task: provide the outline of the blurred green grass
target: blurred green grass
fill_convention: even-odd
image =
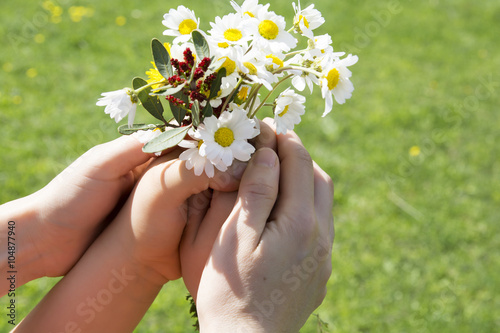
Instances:
[[[499,223],[500,185],[500,121],[498,112],[500,83],[500,47],[496,41],[500,30],[500,2],[492,0],[369,1],[365,0],[335,1],[322,0],[314,3],[328,21],[318,32],[332,34],[335,49],[359,54],[360,60],[353,68],[354,96],[346,105],[336,107],[328,117],[321,118],[323,103],[318,90],[308,100],[307,113],[297,130],[313,157],[333,178],[336,186],[334,214],[336,226],[332,274],[326,299],[317,311],[333,332],[494,332],[500,329]],[[194,9],[202,20],[202,28],[209,29],[208,21],[231,10],[228,1],[126,1],[56,1],[63,9],[60,23],[53,23],[42,1],[4,1],[0,2],[0,121],[2,141],[0,148],[0,203],[35,192],[88,148],[117,136],[116,125],[94,104],[101,92],[118,89],[129,84],[132,76],[142,76],[149,67],[151,37],[162,38],[161,14],[182,4]],[[191,324],[182,281],[167,284],[138,327],[137,332],[188,332]],[[57,279],[41,279],[18,289],[18,319],[23,318]],[[70,6],[82,6],[93,9],[93,14],[73,23],[69,14]],[[278,0],[270,8],[290,20],[293,12],[290,2]],[[313,316],[301,332],[317,332]],[[0,321],[0,332],[10,328],[5,318]],[[125,25],[117,25],[117,17],[125,18]],[[1,298],[2,309],[9,299]]]

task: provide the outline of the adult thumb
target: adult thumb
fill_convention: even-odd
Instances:
[[[256,247],[260,239],[275,203],[278,195],[280,170],[279,159],[275,151],[269,148],[261,148],[254,154],[247,167],[241,180],[237,202],[225,226],[227,232],[241,240],[244,238],[248,240]]]

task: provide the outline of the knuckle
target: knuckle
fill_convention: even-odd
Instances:
[[[333,197],[334,189],[334,184],[332,179],[328,174],[324,173],[324,176],[325,182],[328,187],[329,191],[332,195]]]
[[[300,145],[294,145],[293,151],[292,152],[294,157],[303,162],[312,165],[313,162],[311,157],[309,153],[305,148],[304,146]]]
[[[293,234],[294,239],[296,240],[297,244],[306,248],[310,247],[312,241],[317,237],[318,233],[318,227],[316,221],[314,217],[314,212],[309,213],[305,212],[301,212],[289,217],[291,219],[295,222],[290,224],[293,226],[289,231]]]
[[[274,149],[276,145],[276,135],[272,129],[266,124],[262,122],[261,125],[261,130],[259,136],[257,136],[255,140],[256,148],[268,147],[272,149]]]
[[[331,276],[332,272],[332,265],[330,256],[329,255],[329,260],[325,263],[324,268],[321,273],[320,280],[321,283],[326,286]]]
[[[274,186],[270,184],[263,182],[256,182],[250,183],[245,185],[244,198],[247,203],[251,204],[256,203],[260,204],[263,202],[274,202],[276,198],[276,190]]]

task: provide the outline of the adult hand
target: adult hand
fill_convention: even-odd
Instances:
[[[211,189],[192,196],[188,201],[188,219],[187,223],[180,246],[182,266],[182,274],[184,283],[195,299],[198,287],[202,273],[211,251],[215,240],[222,226],[231,212],[235,204],[238,193],[238,191],[229,192],[227,191],[223,192]],[[256,149],[264,148],[277,149],[276,132],[270,124],[272,119],[268,118],[260,122],[260,133],[252,142]]]
[[[326,293],[326,284],[331,272],[331,245],[334,237],[332,212],[333,186],[330,178],[313,162],[297,136],[292,132],[277,137],[278,157],[272,149],[264,148],[256,151],[243,176],[235,205],[216,238],[196,242],[202,237],[213,237],[215,228],[221,225],[222,215],[212,215],[209,208],[204,220],[201,214],[194,214],[188,223],[185,239],[191,243],[182,244],[181,257],[186,248],[198,243],[202,254],[213,243],[206,265],[201,268],[184,270],[183,258],[183,277],[189,281],[188,288],[195,298],[202,331],[258,332],[262,331],[283,332],[297,332],[312,312],[322,301]],[[217,206],[217,200],[211,204]],[[227,204],[231,201],[225,198]]]

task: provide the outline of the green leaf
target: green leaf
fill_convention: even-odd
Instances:
[[[191,32],[192,36],[192,37],[195,48],[199,61],[206,57],[210,57],[210,51],[208,43],[205,38],[199,31],[195,30]]]
[[[161,121],[166,122],[163,116],[164,110],[163,106],[162,106],[161,102],[157,96],[152,96],[149,94],[151,91],[151,87],[147,87],[149,88],[144,89],[138,93],[139,100],[140,100],[143,106],[152,116]],[[133,88],[136,90],[148,84],[144,79],[137,77],[133,79]]]
[[[134,124],[130,127],[126,124],[119,126],[118,129],[119,133],[123,135],[129,135],[140,130],[151,130],[156,128],[159,126],[152,124],[145,124],[139,123],[141,124]]]
[[[211,106],[209,101],[207,101],[207,103],[203,110],[202,111],[203,116],[205,117],[209,117],[213,115],[213,110],[212,106]]]
[[[218,71],[216,79],[213,81],[211,86],[209,99],[211,99],[217,96],[221,86],[222,80],[222,78],[226,76],[226,69],[224,68],[222,68]]]
[[[158,70],[163,77],[167,79],[173,75],[173,70],[171,65],[170,56],[164,45],[156,38],[152,40],[152,48],[153,58],[156,66]]]
[[[177,124],[182,124],[183,121],[187,112],[185,108],[178,106],[175,104],[171,102],[169,102],[172,114],[177,122],[179,123]],[[181,91],[177,93],[173,95],[173,96],[182,100],[188,105],[188,97]]]
[[[200,107],[198,99],[193,102],[192,115],[192,122],[195,127],[196,127],[199,125],[200,121]]]
[[[182,141],[190,127],[191,126],[184,126],[186,127],[181,127],[169,129],[162,133],[160,135],[143,146],[143,151],[147,153],[156,153],[175,146]]]

